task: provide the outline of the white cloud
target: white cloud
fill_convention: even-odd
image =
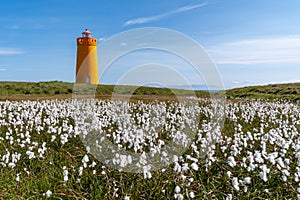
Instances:
[[[245,65],[254,64],[300,64],[300,35],[295,36],[289,36],[265,39],[245,40],[227,43],[220,44],[210,48],[209,47],[207,51],[216,64],[241,64]]]
[[[239,80],[234,80],[230,82],[233,84],[242,85],[240,84],[245,85],[245,84],[248,85],[258,84],[258,82],[257,81],[249,80],[241,80],[243,81]]]
[[[5,68],[0,68],[0,71],[7,71],[7,69]]]
[[[0,48],[0,56],[3,55],[13,55],[22,54],[25,53],[17,49],[9,48]]]
[[[128,26],[136,24],[142,24],[151,22],[159,20],[167,16],[191,10],[201,7],[205,6],[209,3],[204,3],[200,4],[188,6],[181,7],[177,9],[164,13],[158,15],[147,17],[143,17],[137,18],[130,20],[126,21],[124,24],[124,26]]]
[[[107,38],[102,37],[100,38],[98,38],[98,42],[102,42]]]
[[[235,80],[230,83],[234,84],[240,84],[240,81]]]

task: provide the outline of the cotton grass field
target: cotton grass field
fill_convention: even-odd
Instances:
[[[77,99],[28,101],[0,101],[0,199],[255,199],[300,199],[300,187],[299,183],[300,169],[300,104],[284,101],[265,101],[227,100],[223,106],[206,98],[193,98],[186,101],[137,101],[131,102],[115,100]],[[124,156],[119,152],[128,152]]]

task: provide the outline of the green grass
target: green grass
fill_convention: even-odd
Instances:
[[[0,82],[0,95],[13,95],[20,94],[18,95],[25,94],[49,95],[62,94],[68,94],[72,93],[73,88],[72,84],[68,83],[61,82],[55,81],[51,81],[53,82]]]
[[[71,83],[67,82],[55,81],[51,81],[49,82],[0,82],[0,96],[32,95],[41,96],[49,96],[66,95],[70,95],[74,93],[74,88],[78,88],[78,84]],[[293,101],[300,101],[300,83],[290,83],[288,84],[274,84],[262,86],[252,86],[227,90],[226,89],[226,94],[227,98],[232,99],[242,98],[245,99],[263,99],[272,100],[285,99]],[[90,94],[101,95],[112,95],[113,93],[125,95],[154,95],[152,96],[161,95],[195,95],[202,97],[209,96],[209,93],[201,91],[192,91],[181,89],[177,89],[159,88],[140,86],[142,87],[126,86],[104,85],[90,86],[83,84],[86,93]],[[87,90],[85,89],[90,88]]]
[[[292,101],[299,101],[300,99],[300,83],[290,83],[286,84],[273,84],[262,86],[251,86],[247,87],[228,90],[226,92],[227,97],[230,98],[237,98],[258,99],[262,99],[273,100],[284,99]]]
[[[95,90],[95,85],[75,84],[66,82],[56,81],[51,81],[49,82],[0,82],[0,96],[21,95],[47,95],[51,96],[56,95],[65,95],[74,93],[74,88],[78,88],[81,85],[83,85],[84,90],[89,89],[85,92],[89,94],[102,95],[110,95],[114,93],[126,95],[126,94],[139,95],[192,95],[205,96],[210,95],[206,92],[200,91],[195,91],[197,92],[187,90],[179,89],[158,88],[141,86],[142,87],[126,86],[104,85],[97,85]]]
[[[300,83],[290,83],[288,84],[276,84],[261,86],[252,86],[227,90],[226,89],[226,94],[227,98],[232,99],[242,98],[245,99],[264,99],[271,100],[286,99],[292,101],[300,101]],[[23,95],[45,95],[49,96],[62,95],[69,95],[73,94],[74,90],[74,83],[63,82],[59,81],[51,81],[49,82],[0,82],[0,96]],[[157,88],[141,86],[142,87],[126,86],[104,85],[98,85],[95,90],[95,86],[91,86],[90,90],[86,91],[88,94],[103,95],[110,95],[114,93],[125,95],[186,95],[192,95],[196,94],[198,96],[209,96],[209,93],[201,91],[192,91],[180,89]],[[84,85],[85,90],[90,86]],[[79,86],[81,84],[75,84],[75,88]]]

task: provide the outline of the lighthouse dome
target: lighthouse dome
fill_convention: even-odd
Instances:
[[[91,37],[91,32],[87,29],[86,28],[84,32],[82,32],[82,37],[87,37],[91,38],[92,36]]]

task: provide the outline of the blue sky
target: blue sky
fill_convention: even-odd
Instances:
[[[43,81],[56,80],[73,82],[75,75],[76,47],[76,38],[80,36],[82,31],[87,28],[92,31],[94,37],[103,40],[121,32],[135,28],[150,27],[161,27],[176,30],[192,38],[202,46],[214,62],[222,78],[226,88],[239,87],[247,85],[256,85],[273,83],[300,82],[300,0],[238,0],[218,0],[214,1],[184,0],[169,0],[159,1],[133,0],[129,1],[103,0],[78,1],[64,0],[45,0],[41,1],[33,0],[16,0],[12,1],[1,1],[0,26],[0,81]],[[101,83],[108,84],[117,82],[119,69],[123,63],[119,60],[119,66],[115,65],[110,72],[100,79]],[[192,84],[198,84],[192,74],[185,74]],[[123,62],[138,58],[130,56]],[[148,57],[144,55],[138,59]]]

